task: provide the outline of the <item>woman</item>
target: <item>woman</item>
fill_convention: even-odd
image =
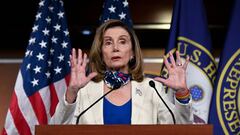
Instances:
[[[162,102],[153,88],[149,86],[150,78],[145,78],[143,72],[143,61],[140,46],[137,38],[133,30],[130,29],[120,21],[116,20],[109,20],[100,26],[97,31],[94,40],[90,53],[89,60],[90,73],[86,76],[87,55],[78,49],[78,56],[75,49],[72,50],[71,63],[71,76],[69,85],[65,95],[58,105],[55,113],[51,121],[54,124],[137,124],[169,124],[174,123],[172,116],[164,103]],[[191,123],[192,119],[192,115],[190,94],[186,84],[186,78],[185,73],[189,58],[182,65],[178,51],[176,54],[176,63],[171,52],[170,55],[170,64],[166,58],[164,58],[164,63],[169,72],[169,78],[165,79],[157,77],[154,80],[157,89],[162,96],[166,103],[170,108],[172,110],[177,123]],[[170,103],[162,91],[162,83],[175,90],[176,94],[175,104]],[[101,97],[113,89],[115,89],[95,104],[88,110],[81,114],[85,110]]]

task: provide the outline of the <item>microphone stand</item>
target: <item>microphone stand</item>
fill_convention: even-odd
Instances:
[[[176,124],[175,116],[174,115],[172,111],[168,106],[161,96],[157,90],[155,86],[155,83],[152,81],[150,81],[149,84],[152,88],[153,87],[157,94],[160,98],[169,111],[172,117],[174,125],[175,124]]]
[[[76,121],[76,125],[78,125],[80,117],[93,106],[97,103],[103,98],[114,90],[116,90],[116,88],[114,88],[112,89],[106,93],[97,100],[86,109],[79,114]]]

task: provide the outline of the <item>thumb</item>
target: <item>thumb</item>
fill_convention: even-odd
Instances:
[[[159,77],[155,77],[154,80],[160,82],[164,84],[166,84],[166,79]]]
[[[93,72],[89,74],[87,78],[88,80],[89,81],[96,76],[97,76],[97,73],[95,72]]]

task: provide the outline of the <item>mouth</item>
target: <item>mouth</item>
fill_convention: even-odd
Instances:
[[[112,61],[116,61],[122,58],[118,56],[115,56],[111,58]]]

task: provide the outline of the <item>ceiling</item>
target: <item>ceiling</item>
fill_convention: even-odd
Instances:
[[[134,23],[134,27],[139,38],[142,48],[163,48],[167,45],[169,33],[169,29],[156,27],[159,26],[169,25],[171,21],[172,8],[173,4],[173,0],[128,0],[130,9],[131,16]],[[3,15],[4,29],[3,44],[1,45],[1,49],[12,50],[10,49],[21,50],[25,50],[30,35],[37,10],[39,0],[16,0],[14,1],[8,1],[2,4],[3,6],[8,7],[6,11],[2,11]],[[94,32],[96,27],[98,26],[98,20],[100,15],[102,11],[102,7],[104,0],[64,0],[65,8],[65,12],[67,17],[72,45],[74,47],[79,47],[85,49],[89,49],[91,45],[93,37],[93,34],[88,36],[82,35],[81,32],[83,29],[88,28]],[[205,0],[204,2],[206,9],[209,26],[212,37],[213,43],[214,48],[221,48],[223,44],[230,12],[232,4],[232,1],[224,0]]]

